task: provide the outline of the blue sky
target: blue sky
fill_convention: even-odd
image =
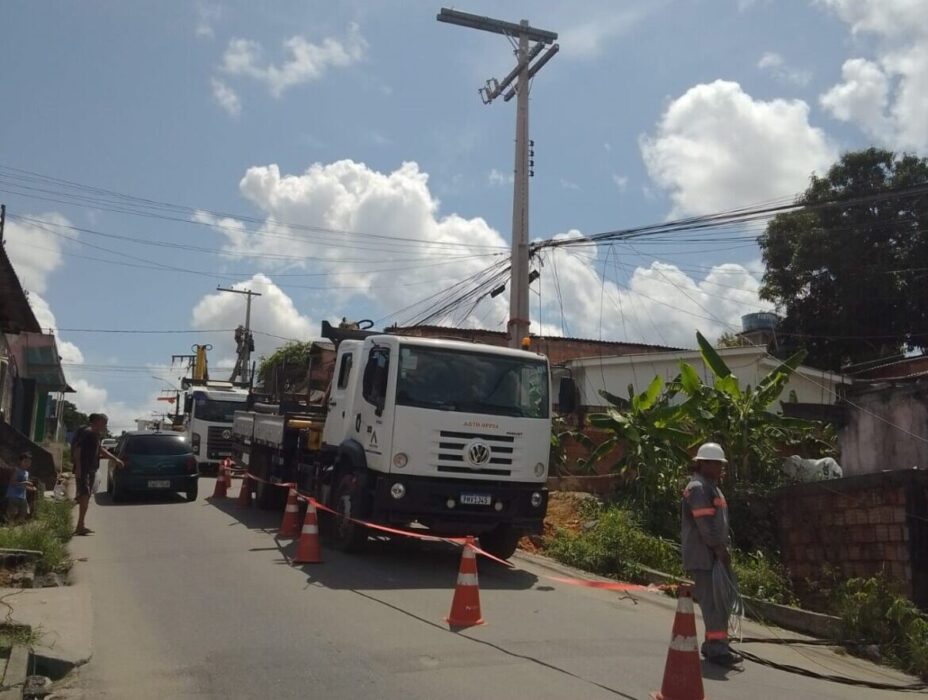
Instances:
[[[244,313],[240,296],[214,294],[215,285],[242,282],[266,292],[255,304],[256,328],[282,337],[309,337],[324,318],[364,317],[407,320],[387,314],[483,268],[502,253],[509,239],[514,102],[482,106],[476,91],[488,77],[501,78],[514,63],[506,38],[435,22],[440,3],[382,2],[4,2],[0,84],[5,99],[0,118],[0,197],[9,207],[8,248],[42,318],[62,329],[231,329]],[[812,169],[821,172],[843,150],[875,144],[924,153],[928,147],[928,30],[928,0],[651,0],[495,3],[472,1],[457,9],[531,23],[560,33],[561,52],[540,72],[530,95],[536,174],[531,183],[531,236],[540,239],[575,230],[585,234],[788,196],[801,190]],[[533,298],[533,317],[543,332],[685,344],[697,327],[714,334],[734,328],[741,313],[765,307],[755,297],[760,271],[756,246],[646,245],[598,253],[597,259],[564,256],[547,262]],[[109,410],[121,425],[152,408],[168,358],[198,341],[214,343],[214,363],[232,356],[229,334],[105,334],[60,331],[62,350],[82,408]],[[197,214],[198,224],[101,211],[82,190],[78,199],[62,198],[60,185],[29,190],[22,170],[196,209],[255,217],[254,223]],[[496,328],[505,318],[504,297],[453,320]],[[356,232],[342,235],[261,223],[269,216],[280,222]],[[280,341],[264,334],[257,339],[259,355]],[[403,244],[370,235],[407,238]]]

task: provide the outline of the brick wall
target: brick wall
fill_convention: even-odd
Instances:
[[[798,485],[779,490],[775,495],[776,511],[784,563],[799,594],[814,603],[816,587],[809,584],[822,579],[828,567],[846,577],[865,577],[884,573],[899,584],[900,591],[923,607],[928,607],[928,495],[928,472],[919,469],[869,474],[837,480]]]

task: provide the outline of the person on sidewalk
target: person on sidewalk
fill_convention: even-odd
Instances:
[[[118,468],[125,466],[121,460],[101,446],[101,438],[106,428],[108,417],[101,413],[91,413],[88,418],[88,425],[78,429],[71,443],[71,455],[76,484],[76,497],[79,507],[78,521],[75,531],[75,535],[87,535],[93,532],[86,527],[85,521],[100,459],[107,458],[113,460]]]
[[[717,603],[721,598],[714,589],[713,567],[719,565],[730,568],[728,505],[717,484],[728,461],[720,444],[710,442],[699,447],[694,463],[693,472],[683,492],[682,505],[682,531],[681,535],[683,568],[694,582],[694,597],[701,609],[706,631],[701,654],[709,661],[729,667],[741,659],[729,648],[728,635],[729,611]]]
[[[34,491],[35,487],[29,480],[29,471],[32,461],[32,453],[25,451],[19,454],[18,465],[14,470],[6,491],[7,503],[7,522],[11,525],[18,525],[25,521],[29,514],[27,498],[27,491]]]

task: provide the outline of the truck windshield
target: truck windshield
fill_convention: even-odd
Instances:
[[[219,422],[232,423],[235,411],[245,409],[245,402],[227,401],[212,400],[201,398],[197,398],[195,406],[195,418],[210,422]]]
[[[531,360],[494,354],[409,346],[401,346],[396,402],[400,405],[451,411],[534,418],[547,418],[549,409],[547,363],[541,360]]]

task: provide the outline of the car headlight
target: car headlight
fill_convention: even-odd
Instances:
[[[530,502],[533,508],[539,508],[542,504],[544,500],[542,493],[537,491],[532,493],[530,498]]]
[[[394,455],[393,460],[393,465],[398,468],[403,468],[407,466],[408,462],[408,457],[405,453],[399,452]]]
[[[543,477],[547,470],[547,468],[545,464],[539,462],[535,466],[534,470],[535,476],[539,478]]]
[[[400,482],[396,482],[391,486],[390,491],[391,496],[395,499],[398,500],[402,499],[406,493],[406,489],[404,485]]]

